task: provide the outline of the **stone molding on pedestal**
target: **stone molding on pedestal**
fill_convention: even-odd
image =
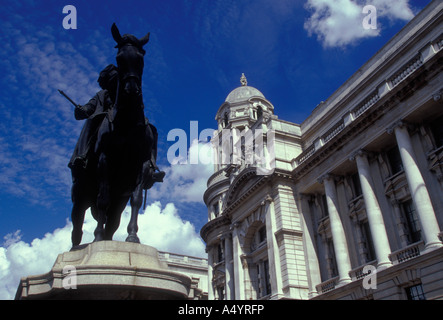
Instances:
[[[90,300],[153,299],[157,300],[168,299],[187,299],[190,292],[192,279],[186,275],[169,270],[165,262],[159,261],[158,252],[155,248],[145,245],[127,242],[111,241],[92,242],[81,249],[63,253],[59,255],[52,269],[46,274],[25,277],[21,279],[16,295],[16,300],[62,299],[71,300]],[[67,283],[75,283],[75,286],[66,286],[67,277],[76,277]]]

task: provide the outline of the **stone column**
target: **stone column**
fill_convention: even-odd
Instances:
[[[338,202],[335,183],[332,175],[328,174],[321,178],[321,179],[324,184],[329,215],[329,218],[334,248],[339,276],[339,280],[338,284],[344,284],[350,282],[351,280],[349,273],[351,269],[351,265],[349,257],[349,253],[344,229],[338,211]]]
[[[417,160],[408,131],[406,124],[399,120],[392,128],[388,129],[388,133],[394,131],[403,164],[404,169],[407,179],[411,195],[416,208],[422,229],[422,233],[425,244],[425,249],[428,249],[442,246],[442,244],[438,237],[440,230],[425,182],[417,164]]]
[[[391,252],[388,238],[381,210],[374,191],[374,186],[367,157],[367,153],[362,150],[360,150],[350,158],[355,158],[357,165],[360,182],[365,203],[366,212],[370,229],[371,231],[374,247],[377,259],[377,268],[380,269],[386,268],[392,264],[389,258]]]
[[[233,265],[235,289],[235,300],[241,300],[245,299],[244,276],[244,272],[241,257],[243,255],[243,251],[241,247],[238,232],[238,226],[236,223],[233,227]]]

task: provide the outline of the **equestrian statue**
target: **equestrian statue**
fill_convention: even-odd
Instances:
[[[131,218],[127,228],[128,234],[126,241],[139,243],[137,218],[143,199],[143,190],[147,191],[156,182],[162,182],[165,173],[156,166],[158,130],[145,118],[142,91],[142,80],[145,50],[142,48],[149,42],[149,33],[140,39],[127,33],[122,36],[114,22],[111,28],[112,35],[117,44],[116,66],[108,65],[100,74],[98,82],[102,89],[85,106],[76,105],[63,91],[59,91],[75,105],[74,115],[77,120],[86,120],[68,166],[71,170],[73,183],[71,193],[73,205],[71,215],[73,225],[72,236],[73,248],[79,247],[82,237],[82,229],[86,209],[91,208],[92,215],[97,222],[94,241],[111,240],[120,224],[121,215],[129,200],[131,204]]]

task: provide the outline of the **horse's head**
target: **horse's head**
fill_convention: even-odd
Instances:
[[[141,85],[144,63],[144,57],[145,51],[143,47],[149,40],[149,33],[143,37],[139,39],[132,35],[126,34],[122,36],[114,22],[111,29],[114,40],[117,42],[118,53],[116,58],[119,72],[120,88],[124,90],[124,93],[133,96],[139,96],[141,93]]]

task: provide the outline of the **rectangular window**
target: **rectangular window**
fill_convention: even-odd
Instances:
[[[362,191],[360,181],[359,175],[360,174],[356,173],[351,176],[351,178],[354,192],[354,196],[355,198],[360,196],[361,194],[362,196]]]
[[[328,252],[328,264],[330,272],[330,277],[332,278],[338,276],[338,272],[334,248],[333,241],[330,237],[326,240],[326,244]]]
[[[259,230],[258,232],[259,236],[259,243],[260,243],[266,240],[267,239],[267,235],[266,226],[262,226]]]
[[[271,294],[270,276],[269,273],[269,264],[268,260],[264,260],[266,261],[260,261],[256,264],[257,280],[258,286],[256,289],[258,299],[259,298],[261,298],[267,295]]]
[[[224,300],[225,298],[225,288],[224,286],[220,286],[216,288],[217,290],[218,296],[218,300]]]
[[[224,261],[224,255],[222,247],[222,244],[219,244],[217,247],[217,262],[221,262]]]
[[[264,286],[263,291],[264,289],[263,295],[266,295],[271,294],[271,288],[269,270],[269,263],[267,259],[263,264],[264,270]]]
[[[407,201],[402,203],[402,206],[403,214],[406,224],[406,228],[408,232],[408,240],[410,244],[413,243],[420,241],[422,239],[421,234],[421,228],[419,220],[413,203],[411,199]]]
[[[403,165],[401,157],[399,150],[397,146],[395,146],[395,147],[387,151],[388,162],[389,162],[391,170],[391,174],[394,175],[399,172],[403,170]]]
[[[327,203],[326,195],[322,195],[321,198],[321,206],[323,217],[329,216],[328,208]]]
[[[372,236],[370,230],[369,223],[366,221],[361,224],[361,228],[362,234],[364,238],[366,247],[366,262],[368,262],[372,261],[376,259],[375,251]]]
[[[443,124],[442,126],[443,120],[443,116],[442,116],[430,123],[430,127],[436,146],[436,148],[439,148],[443,146]]]
[[[426,300],[423,289],[422,284],[418,284],[407,288],[405,289],[406,291],[408,301],[409,300]]]
[[[214,217],[218,217],[219,215],[219,205],[218,201],[214,204],[213,205]]]

